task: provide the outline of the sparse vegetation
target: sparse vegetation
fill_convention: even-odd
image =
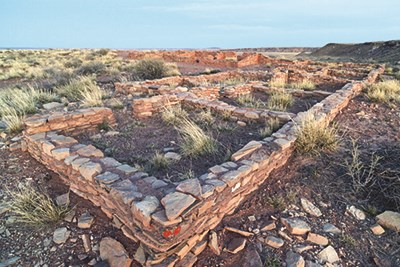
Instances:
[[[251,108],[260,108],[265,107],[265,103],[260,100],[255,98],[250,94],[246,94],[244,95],[240,95],[240,96],[236,98],[236,100],[241,106]]]
[[[287,86],[288,88],[304,90],[311,91],[316,89],[316,84],[311,81],[307,79],[305,79],[300,82],[287,84]]]
[[[389,81],[378,82],[380,83],[370,85],[367,90],[367,95],[372,101],[384,103],[389,104],[400,103],[400,81],[394,80],[387,80]]]
[[[375,184],[377,178],[375,172],[379,163],[381,159],[379,156],[373,155],[368,166],[365,166],[361,158],[360,151],[358,146],[355,140],[352,140],[351,160],[345,160],[345,165],[347,173],[352,179],[352,186],[356,193],[360,192],[367,189]]]
[[[56,92],[62,96],[66,97],[70,101],[77,101],[82,100],[82,105],[87,107],[94,106],[98,106],[102,105],[102,99],[105,95],[105,92],[95,83],[91,77],[79,77],[79,78],[71,80],[68,84],[60,87],[56,88]]]
[[[284,88],[286,86],[286,82],[283,80],[273,80],[271,81],[270,81],[268,85],[271,87],[276,88]]]
[[[302,118],[300,125],[297,125],[296,132],[297,137],[296,142],[296,149],[299,153],[304,154],[317,155],[324,151],[332,151],[336,150],[339,145],[340,139],[338,135],[338,131],[336,127],[332,126],[325,120],[320,120],[315,117],[313,113],[307,112]]]
[[[351,235],[344,233],[342,233],[340,237],[340,242],[344,244],[346,246],[352,248],[356,247],[357,243],[357,242]]]
[[[177,131],[180,133],[182,139],[181,148],[184,155],[196,157],[196,156],[203,155],[213,154],[217,152],[218,147],[217,143],[214,139],[210,137],[197,125],[192,121],[186,118],[182,118],[178,127],[176,126]]]
[[[196,114],[196,121],[197,121],[202,124],[208,126],[212,125],[215,121],[215,119],[210,109],[206,109],[208,110],[203,110]]]
[[[179,105],[171,105],[167,104],[162,113],[161,116],[164,122],[169,123],[167,124],[175,125],[179,124],[181,120],[187,118],[188,116],[187,112]]]
[[[137,62],[134,69],[135,71],[135,75],[141,80],[149,80],[162,78],[166,76],[168,70],[167,66],[163,61],[156,59],[145,59]]]
[[[288,109],[293,103],[294,102],[293,98],[291,94],[283,91],[276,91],[278,92],[273,92],[268,99],[267,106],[269,109],[279,111],[284,111]]]
[[[66,206],[57,206],[47,194],[38,191],[31,184],[24,184],[19,186],[19,188],[14,190],[6,190],[6,193],[10,200],[6,202],[11,212],[15,214],[16,221],[39,226],[55,223],[61,220],[70,209]]]
[[[179,176],[181,180],[186,180],[195,178],[195,174],[192,169],[190,169],[185,172],[180,174],[180,176]]]
[[[103,122],[97,125],[97,128],[100,130],[109,131],[111,128],[108,122],[107,121],[103,121]]]
[[[164,169],[168,168],[168,166],[170,163],[170,161],[161,153],[157,151],[154,155],[149,161],[149,169],[155,171],[163,170]]]
[[[261,128],[258,132],[260,137],[263,138],[269,137],[269,136],[279,128],[280,124],[278,119],[272,119],[272,118],[267,121],[266,122],[265,127]]]

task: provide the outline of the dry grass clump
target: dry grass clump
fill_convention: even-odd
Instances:
[[[39,105],[45,103],[53,101],[58,98],[55,95],[47,91],[43,90],[36,89],[30,86],[30,87],[19,89],[21,88],[12,88],[6,89],[0,92],[0,117],[7,124],[8,131],[13,132],[17,132],[22,129],[22,120],[25,115],[35,113]]]
[[[286,82],[283,80],[272,80],[274,81],[270,81],[269,84],[270,87],[279,88],[284,88],[286,86]]]
[[[157,151],[154,155],[149,161],[148,163],[149,165],[149,169],[154,171],[158,171],[163,170],[167,168],[170,162],[163,154]]]
[[[178,124],[181,120],[186,118],[188,117],[188,113],[183,109],[182,109],[181,105],[171,105],[167,104],[163,111],[161,115],[163,121],[169,124],[174,125]]]
[[[231,77],[233,78],[229,78],[224,81],[220,83],[220,87],[234,86],[242,84],[244,84],[248,81],[247,80],[241,77]]]
[[[241,106],[251,108],[260,108],[265,107],[265,103],[258,99],[257,99],[250,94],[244,94],[246,95],[241,95],[236,98],[236,100]]]
[[[284,91],[278,91],[270,94],[270,97],[268,98],[267,107],[272,110],[281,111],[285,111],[292,105],[294,101],[292,96],[291,94]]]
[[[322,120],[318,120],[313,113],[307,112],[302,118],[300,125],[297,125],[296,132],[297,137],[296,142],[296,148],[299,153],[304,154],[317,155],[321,153],[319,152],[325,151],[329,152],[334,151],[338,148],[340,140],[338,134],[338,130],[336,127],[330,126],[328,121]]]
[[[166,64],[162,60],[156,59],[145,59],[137,62],[134,69],[135,71],[136,76],[141,80],[146,80],[159,79],[165,77],[168,70],[168,68]]]
[[[388,80],[390,81],[385,81],[370,85],[367,90],[367,95],[372,101],[390,104],[394,102],[396,103],[400,103],[400,81],[394,80]]]
[[[272,118],[267,121],[266,122],[265,127],[261,128],[258,132],[261,138],[265,138],[271,136],[273,132],[274,132],[278,129],[279,129],[280,124],[279,120],[275,118]]]
[[[198,122],[208,126],[212,125],[215,121],[215,118],[212,113],[210,109],[206,109],[208,110],[203,110],[196,114],[196,121],[198,121]]]
[[[97,61],[92,61],[85,63],[78,68],[75,71],[77,75],[81,75],[84,76],[96,74],[96,75],[104,73],[106,70],[106,66],[103,62]]]
[[[192,121],[187,118],[181,118],[179,125],[175,126],[177,131],[179,132],[182,139],[181,148],[184,155],[190,156],[194,156],[215,154],[218,150],[218,146],[216,141],[205,133],[201,128]]]
[[[56,92],[62,96],[67,97],[69,101],[77,101],[82,100],[82,105],[86,107],[95,106],[102,106],[102,99],[105,95],[105,93],[100,87],[96,85],[92,78],[88,77],[81,77],[71,80],[67,85],[61,86],[56,88]]]
[[[316,89],[316,87],[315,83],[307,79],[305,79],[300,82],[292,83],[291,83],[287,85],[288,88],[304,90],[311,91]]]
[[[38,191],[31,185],[25,184],[20,186],[15,190],[7,190],[6,193],[10,199],[6,203],[12,213],[15,213],[16,221],[40,226],[58,222],[58,221],[62,220],[65,215],[70,209],[66,206],[57,206],[51,199],[48,195]]]

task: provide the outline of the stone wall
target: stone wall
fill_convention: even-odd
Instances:
[[[120,221],[124,225],[120,228],[127,236],[140,243],[148,258],[141,264],[167,266],[190,266],[200,252],[205,248],[207,231],[216,227],[227,214],[232,214],[246,196],[259,187],[268,177],[271,171],[284,165],[294,150],[296,138],[296,125],[300,124],[306,112],[299,114],[271,136],[261,141],[252,141],[231,156],[231,161],[212,167],[202,176],[175,184],[152,177],[127,165],[123,165],[111,158],[105,158],[101,151],[91,146],[77,144],[76,140],[70,137],[61,136],[53,132],[42,133],[31,135],[29,125],[24,137],[28,150],[36,159],[61,176],[76,194],[88,199],[101,208],[108,216]],[[318,119],[330,121],[348,104],[351,98],[358,94],[367,83],[374,82],[379,74],[383,73],[385,67],[381,67],[371,72],[363,82],[350,83],[311,108],[308,112],[312,112]]]
[[[58,112],[42,115],[38,114],[30,117],[24,121],[26,134],[33,134],[51,131],[56,131],[61,130],[73,135],[88,131],[95,131],[98,125],[105,122],[112,126],[116,123],[114,116],[111,109],[102,107],[95,107],[93,108],[82,109],[72,112]]]
[[[132,104],[133,112],[133,116],[140,119],[147,118],[152,116],[156,113],[162,112],[163,108],[178,104],[182,101],[175,95],[159,95],[151,97],[144,98],[134,99]]]

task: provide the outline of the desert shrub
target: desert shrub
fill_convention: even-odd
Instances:
[[[147,80],[158,79],[162,78],[167,75],[166,74],[168,70],[167,66],[163,61],[156,59],[145,59],[137,62],[135,65],[134,71],[136,76],[141,80]]]
[[[106,66],[103,62],[97,61],[90,61],[92,62],[85,63],[80,67],[76,69],[75,73],[77,74],[75,75],[86,76],[96,74],[101,74],[105,72],[106,70]]]
[[[385,69],[385,73],[389,75],[392,75],[393,73],[393,68],[391,67],[386,67]]]
[[[157,151],[150,160],[149,159],[148,166],[149,170],[156,171],[164,170],[164,169],[168,168],[169,163],[170,163],[168,159],[161,153]]]
[[[367,95],[372,101],[390,104],[394,102],[396,103],[400,103],[400,81],[394,80],[388,80],[390,81],[385,81],[370,85],[367,90]]]
[[[266,125],[258,131],[259,134],[261,138],[265,138],[271,136],[273,132],[274,132],[278,129],[279,129],[280,124],[279,120],[275,118],[272,118],[267,121],[266,120]]]
[[[182,139],[181,148],[184,155],[191,156],[208,155],[217,153],[218,146],[216,141],[205,133],[201,128],[192,121],[186,118],[180,120],[179,125],[175,126],[176,129],[179,133]]]
[[[78,58],[73,58],[69,60],[64,63],[64,67],[69,68],[77,68],[82,65],[83,61]]]
[[[183,119],[187,118],[188,116],[187,112],[179,105],[171,105],[167,104],[166,107],[165,106],[161,115],[163,121],[169,124],[173,125],[177,125]]]
[[[293,98],[291,94],[284,91],[278,91],[271,93],[269,98],[268,99],[267,103],[267,107],[272,110],[283,111],[287,110],[293,103],[294,102]]]
[[[2,121],[6,124],[7,130],[8,131],[12,133],[16,133],[21,131],[23,128],[23,117],[25,117],[21,114],[18,114],[16,110],[13,108],[9,107],[5,107],[2,111]]]
[[[64,85],[66,84],[71,80],[76,77],[72,70],[62,69],[54,67],[49,67],[51,68],[45,68],[43,71],[43,78],[48,78],[48,83],[52,86],[50,87]]]
[[[352,141],[351,159],[345,161],[346,172],[352,180],[352,186],[356,193],[366,190],[374,185],[376,181],[376,177],[375,172],[381,158],[379,156],[373,155],[372,156],[368,166],[365,166],[361,158],[360,151],[358,146],[355,140]]]
[[[196,114],[196,121],[204,125],[210,126],[211,125],[215,122],[215,119],[210,109],[206,109],[208,110],[203,110]]]
[[[290,88],[295,89],[306,90],[311,91],[316,89],[316,87],[315,83],[307,79],[305,79],[300,82],[287,84],[287,87]]]
[[[332,151],[336,150],[339,144],[340,139],[338,135],[338,131],[336,127],[330,125],[328,121],[322,120],[318,120],[313,113],[308,112],[303,115],[300,125],[296,125],[296,149],[299,153],[304,154],[317,155],[324,151]]]
[[[241,95],[236,98],[236,100],[241,106],[251,108],[260,108],[265,107],[265,103],[260,100],[255,98],[250,94],[244,94],[246,95]]]
[[[94,83],[93,83],[88,86],[85,87],[82,92],[82,106],[85,107],[91,107],[102,106],[103,104],[102,100],[105,95],[105,92],[98,86]]]
[[[38,191],[31,185],[25,184],[14,190],[6,190],[6,193],[9,199],[6,203],[12,213],[16,214],[16,221],[36,225],[45,225],[58,222],[62,219],[69,210],[68,206],[57,206],[51,199],[47,194]]]
[[[173,76],[180,76],[181,74],[178,67],[176,63],[165,63],[166,69],[166,70],[164,74],[164,76],[168,76],[166,77]]]

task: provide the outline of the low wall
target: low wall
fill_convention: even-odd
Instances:
[[[175,95],[160,95],[152,97],[142,98],[133,100],[132,104],[133,112],[133,116],[140,119],[147,118],[153,116],[154,114],[162,112],[163,108],[174,105],[178,104],[182,101]]]
[[[25,134],[33,134],[51,131],[56,131],[60,130],[69,133],[70,135],[74,135],[88,131],[95,131],[100,123],[106,122],[111,126],[116,123],[115,118],[111,109],[102,107],[96,107],[92,108],[82,109],[72,112],[58,112],[42,115],[38,114],[30,117],[24,120],[25,130]]]

